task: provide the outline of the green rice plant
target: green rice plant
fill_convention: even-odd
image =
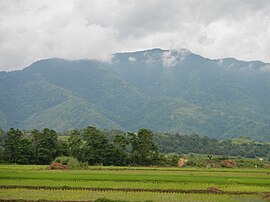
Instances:
[[[192,183],[229,184],[255,185],[260,186],[270,186],[270,175],[263,173],[254,174],[248,175],[250,174],[243,175],[242,173],[238,175],[234,173],[217,173],[214,175],[211,173],[202,173],[194,171],[187,173],[176,172],[162,173],[156,172],[152,173],[140,171],[139,173],[136,171],[130,171],[126,172],[120,171],[82,171],[59,171],[43,170],[39,171],[25,170],[14,170],[10,171],[6,170],[0,170],[0,179],[16,179],[20,180],[27,179],[35,179],[39,180],[44,179],[57,181],[114,181],[118,182],[122,181],[131,182],[138,182],[145,181],[143,182],[164,183]]]
[[[202,193],[198,194],[185,193],[161,193],[161,191],[151,192],[152,189],[167,190],[205,190],[210,187],[213,187],[223,191],[240,192],[270,192],[270,176],[269,169],[209,169],[187,169],[169,168],[119,167],[97,167],[98,169],[91,168],[86,170],[67,170],[63,171],[51,170],[46,169],[46,166],[34,166],[0,165],[0,195],[0,199],[10,199],[45,200],[91,200],[93,201],[99,198],[105,198],[111,200],[134,201],[232,201],[265,201],[262,197],[255,195],[229,195],[225,193],[219,195]],[[59,188],[50,190],[46,189],[40,190],[28,187],[28,189],[20,188],[16,189],[12,188],[6,189],[2,186],[20,186],[24,187],[29,186],[43,187],[42,186]],[[84,190],[81,188],[118,188],[122,190],[117,191],[113,190],[102,191]],[[132,189],[137,189],[137,191],[123,191],[127,188]],[[75,190],[72,187],[81,189]],[[65,188],[65,190],[58,189]]]
[[[204,202],[208,201],[225,202],[236,202],[234,201],[248,202],[252,201],[257,202],[261,202],[266,201],[262,196],[256,195],[246,195],[210,194],[200,194],[170,193],[165,193],[143,192],[134,192],[112,191],[100,191],[70,190],[38,190],[16,189],[0,190],[0,198],[6,200],[12,199],[43,200],[68,200],[77,201],[84,200],[84,201],[88,200],[94,201],[99,198],[106,198],[111,200],[130,201],[141,201],[139,202],[145,201],[162,202],[166,201],[171,202],[179,202],[177,201],[186,202]]]
[[[202,183],[198,183],[194,182],[190,183],[172,182],[174,183],[158,182],[159,183],[151,182],[138,182],[118,181],[120,182],[112,181],[66,181],[42,180],[23,180],[5,179],[0,180],[0,186],[38,186],[61,187],[79,187],[84,188],[82,187],[89,188],[119,188],[126,189],[124,188],[146,189],[150,189],[173,190],[205,190],[210,187],[215,187],[221,190],[226,191],[230,191],[253,192],[270,192],[270,186],[257,186],[232,184],[228,184]]]

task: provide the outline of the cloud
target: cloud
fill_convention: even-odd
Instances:
[[[162,53],[161,58],[162,62],[165,67],[172,67],[176,65],[178,61],[177,62],[177,58],[173,55],[171,51],[166,51]]]
[[[223,59],[219,59],[217,62],[218,65],[221,66],[222,66],[224,62]]]
[[[137,59],[134,57],[129,57],[128,60],[132,62],[136,61]]]
[[[212,0],[203,1],[199,0],[171,0],[167,1],[159,0],[108,0],[1,0],[0,5],[1,10],[0,17],[0,70],[20,69],[39,59],[53,57],[61,57],[71,59],[87,58],[92,59],[109,60],[108,55],[115,52],[140,50],[158,47],[165,49],[173,49],[186,48],[205,57],[215,58],[234,57],[245,60],[261,60],[270,62],[270,12],[270,2],[263,0],[222,0],[218,1]],[[174,64],[174,56],[164,56],[170,65]]]
[[[270,72],[270,65],[266,65],[262,67],[259,69],[261,72]]]
[[[161,54],[160,58],[163,64],[163,66],[168,67],[172,67],[179,63],[180,61],[180,63],[185,60],[188,55],[192,53],[189,50],[185,49],[174,49],[176,50],[165,51]]]

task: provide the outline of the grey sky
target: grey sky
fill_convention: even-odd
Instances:
[[[39,59],[54,57],[60,57],[70,59],[79,59],[83,58],[109,60],[108,54],[116,52],[131,51],[146,49],[157,47],[167,49],[186,48],[195,53],[211,58],[235,57],[244,60],[261,60],[270,63],[270,0],[168,0],[45,0],[0,0],[0,70],[7,70],[20,69]]]

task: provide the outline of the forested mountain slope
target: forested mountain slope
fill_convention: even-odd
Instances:
[[[23,70],[10,72],[0,72],[0,127],[4,129],[15,127],[25,129],[49,127],[61,131],[76,128],[81,128],[91,125],[103,128],[116,128],[128,131],[134,131],[143,127],[165,132],[178,132],[182,134],[188,134],[195,133],[219,138],[226,137],[248,136],[261,140],[270,140],[270,65],[259,61],[246,62],[230,58],[211,60],[192,53],[186,49],[176,50],[168,50],[155,49],[144,51],[114,54],[110,63],[87,60],[81,60],[73,61],[56,58],[38,61]]]

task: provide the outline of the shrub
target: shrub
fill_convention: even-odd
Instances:
[[[63,156],[59,156],[61,157],[57,157],[55,160],[55,162],[57,162],[67,166],[68,169],[77,169],[86,168],[87,166],[87,164],[80,162],[75,158],[73,157]]]
[[[231,159],[227,156],[221,156],[223,157],[219,157],[216,159],[221,160],[229,160]]]

